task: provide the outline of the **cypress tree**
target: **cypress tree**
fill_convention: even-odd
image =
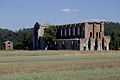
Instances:
[[[91,38],[89,38],[88,45],[88,49],[91,50]]]
[[[98,48],[98,39],[96,37],[95,44],[95,50],[99,49]]]
[[[119,46],[119,44],[118,39],[117,41],[116,39],[115,50],[118,50]]]
[[[109,50],[112,50],[112,40],[110,40],[109,46]]]
[[[104,50],[105,49],[104,42],[104,38],[103,36],[102,43],[102,49]]]

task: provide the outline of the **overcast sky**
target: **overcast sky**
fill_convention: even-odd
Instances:
[[[13,30],[17,30],[21,28],[29,28],[33,27],[36,21],[37,21],[42,25],[47,22],[48,22],[55,25],[73,23],[91,21],[113,21],[120,22],[120,0],[0,0],[0,28],[5,28]]]

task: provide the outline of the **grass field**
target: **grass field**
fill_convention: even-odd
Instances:
[[[79,51],[0,51],[0,80],[120,80],[120,51]]]

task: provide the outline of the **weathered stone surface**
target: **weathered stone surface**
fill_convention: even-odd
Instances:
[[[13,49],[13,42],[9,41],[5,41],[7,42],[4,42],[4,48],[5,50],[9,50]]]
[[[43,37],[44,33],[44,28],[46,27],[42,27],[37,21],[36,24],[34,26],[33,35],[32,39],[33,45],[33,50],[35,50],[44,49],[44,45],[42,37]]]
[[[90,37],[91,39],[91,50],[95,50],[95,40],[97,37],[98,41],[98,50],[102,50],[102,42],[103,36],[105,39],[105,44],[106,50],[109,50],[109,47],[110,37],[108,37],[104,36],[104,27],[104,22],[99,23],[95,22],[89,23],[85,22],[87,23],[80,23],[72,24],[60,25],[56,26],[57,30],[57,34],[56,37],[57,35],[56,46],[55,44],[54,49],[58,49],[57,50],[61,49],[66,50],[66,49],[68,50],[72,49],[70,50],[88,50],[88,41]],[[47,28],[43,26],[42,26],[38,23],[36,23],[34,27],[33,43],[33,49],[44,49],[45,45],[44,47],[44,43],[42,39],[44,32],[44,28]]]

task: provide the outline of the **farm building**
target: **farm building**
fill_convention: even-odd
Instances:
[[[7,50],[12,50],[13,48],[13,42],[9,41],[5,41],[7,42],[4,42],[4,49]]]

